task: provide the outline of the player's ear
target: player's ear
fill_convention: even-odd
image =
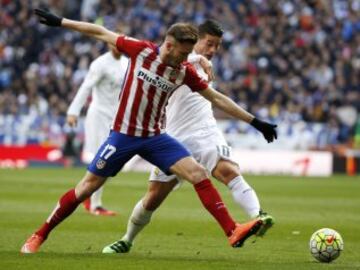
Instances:
[[[167,52],[171,52],[176,46],[177,42],[174,38],[174,37],[168,35],[168,36],[165,37],[164,44]]]
[[[169,41],[165,41],[165,46],[167,50],[167,51],[171,51],[171,50],[173,46],[173,44]]]

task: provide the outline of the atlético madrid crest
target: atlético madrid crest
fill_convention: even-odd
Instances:
[[[99,169],[103,169],[105,167],[106,163],[107,162],[101,159],[99,159],[96,163],[96,167]]]

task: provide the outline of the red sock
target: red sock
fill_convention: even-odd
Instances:
[[[218,222],[221,226],[227,236],[229,236],[234,228],[235,227],[235,223],[228,212],[226,207],[221,198],[218,192],[214,187],[209,179],[206,179],[194,185],[196,191],[200,199],[204,206],[213,216]]]
[[[73,190],[70,190],[61,197],[57,205],[47,220],[36,233],[37,235],[41,236],[45,239],[46,239],[48,235],[53,229],[54,228],[74,211],[80,203],[76,198],[75,191],[75,189],[71,189]]]

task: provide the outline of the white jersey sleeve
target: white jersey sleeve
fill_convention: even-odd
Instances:
[[[206,99],[198,93],[191,91],[186,85],[182,85],[176,90],[170,98],[167,107],[167,118],[166,127],[168,134],[180,140],[180,141],[194,132],[205,127],[212,127],[216,126],[216,121],[213,115],[212,104]],[[200,77],[207,81],[208,76],[200,65],[200,56],[194,53],[191,53],[188,58],[188,62],[192,63]]]
[[[201,59],[201,55],[192,53],[192,54],[189,55],[187,61],[192,64],[194,65],[195,64],[199,64]]]
[[[91,94],[92,90],[95,86],[101,79],[103,74],[102,69],[100,64],[100,60],[99,58],[92,62],[90,66],[89,71],[86,76],[78,91],[70,105],[67,112],[67,115],[72,115],[79,116],[82,109],[88,98]]]

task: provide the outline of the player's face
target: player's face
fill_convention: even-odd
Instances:
[[[207,34],[206,34],[201,38],[199,39],[195,46],[195,52],[204,56],[208,59],[210,60],[219,49],[222,41],[221,37],[214,36]]]
[[[169,65],[174,66],[176,66],[175,67],[179,65],[183,62],[187,60],[189,54],[192,52],[194,45],[190,43],[184,43],[174,42],[170,48],[169,47],[168,58]]]

